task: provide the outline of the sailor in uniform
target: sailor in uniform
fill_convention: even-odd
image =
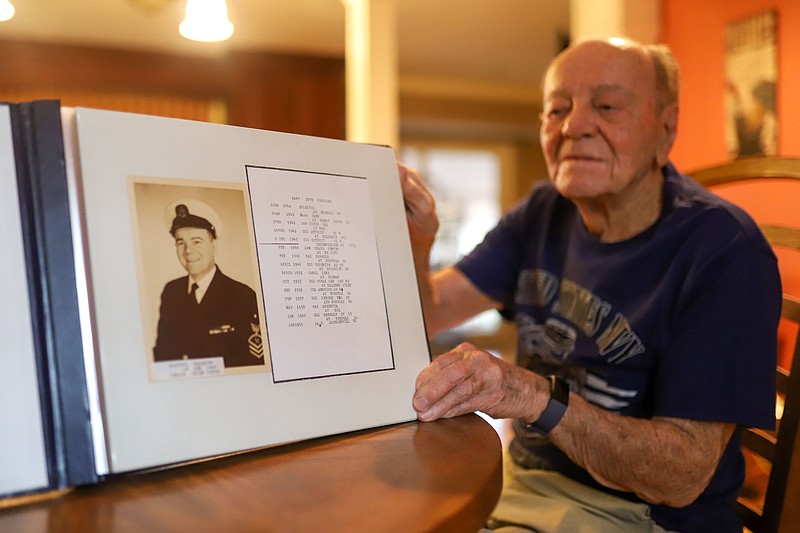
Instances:
[[[259,324],[256,294],[250,287],[223,274],[215,262],[217,250],[217,229],[208,219],[192,213],[184,202],[175,206],[175,215],[169,231],[174,239],[177,257],[188,275],[166,283],[161,295],[160,312],[156,341],[153,352],[155,361],[223,357],[225,368],[259,365],[264,365],[263,348]]]

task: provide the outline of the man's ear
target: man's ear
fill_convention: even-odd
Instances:
[[[659,168],[667,164],[671,150],[676,138],[678,121],[679,109],[678,104],[674,103],[666,106],[661,112],[661,136],[657,148],[656,157]]]

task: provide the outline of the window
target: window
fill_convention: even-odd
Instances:
[[[497,155],[487,150],[469,150],[407,147],[402,150],[401,160],[421,172],[437,203],[437,209],[440,220],[440,230],[432,251],[431,266],[436,269],[453,264],[470,251],[496,223],[500,215],[499,189],[500,185],[500,163]]]
[[[446,145],[419,141],[404,143],[400,157],[402,161],[420,172],[436,200],[440,224],[439,232],[431,253],[431,268],[435,270],[455,263],[480,243],[485,235],[498,221],[502,212],[503,187],[507,180],[506,176],[513,171],[513,149],[503,145]],[[500,328],[501,318],[496,311],[488,311],[441,335],[443,344],[451,344],[472,336],[494,336]]]

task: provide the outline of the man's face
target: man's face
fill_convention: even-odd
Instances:
[[[175,239],[176,253],[180,263],[193,279],[197,279],[212,269],[215,263],[215,257],[217,246],[216,240],[212,238],[210,232],[205,229],[186,227],[177,229],[174,234]]]
[[[604,42],[587,42],[576,46],[558,57],[546,75],[544,87],[544,104],[540,137],[549,176],[554,186],[563,196],[575,200],[588,200],[622,196],[639,181],[653,175],[666,163],[674,132],[670,132],[665,121],[671,112],[677,121],[677,105],[661,112],[656,108],[655,70],[651,60],[640,50],[619,48]]]

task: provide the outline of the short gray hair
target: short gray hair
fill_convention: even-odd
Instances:
[[[642,45],[642,48],[648,56],[652,59],[655,71],[655,76],[657,103],[658,107],[662,109],[668,105],[677,104],[679,100],[679,87],[680,73],[678,64],[669,47],[663,44],[655,44],[651,45]]]

